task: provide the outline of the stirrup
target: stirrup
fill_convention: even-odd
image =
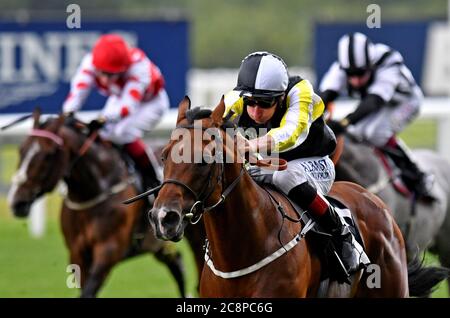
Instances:
[[[346,224],[344,227],[341,231],[340,235],[333,235],[335,251],[334,251],[337,262],[340,267],[340,273],[339,277],[340,281],[345,282],[350,284],[349,277],[361,269],[363,269],[370,264],[370,261],[362,246],[358,243]],[[343,255],[343,250],[344,244],[351,249],[351,255]]]
[[[432,190],[435,182],[435,176],[432,174],[426,173],[425,172],[420,181],[417,188],[415,190],[416,195],[417,194],[418,198],[427,202],[432,202],[436,200],[436,197],[432,194]]]

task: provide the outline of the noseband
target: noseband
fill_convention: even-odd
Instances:
[[[229,194],[235,187],[238,183],[243,175],[244,171],[244,166],[242,166],[240,173],[236,178],[222,193],[218,201],[211,206],[205,207],[205,202],[210,196],[214,192],[214,187],[202,200],[189,186],[182,182],[178,180],[174,179],[168,179],[163,182],[160,187],[161,187],[165,184],[175,184],[180,186],[187,190],[195,199],[195,203],[191,207],[189,213],[185,214],[186,219],[187,217],[192,225],[198,223],[204,213],[209,211],[213,209],[223,202]],[[221,172],[217,178],[218,184],[223,180],[223,174],[224,172],[223,163],[220,164]],[[206,190],[210,182],[208,180],[208,183],[205,187],[202,193]],[[212,174],[213,169],[211,169],[209,176]],[[208,179],[211,180],[211,178]]]
[[[63,147],[64,143],[62,138],[56,134],[50,131],[42,129],[32,129],[31,133],[29,134],[30,136],[41,137],[48,139],[52,141],[58,145],[59,147]]]

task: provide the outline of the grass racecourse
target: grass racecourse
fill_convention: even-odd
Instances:
[[[68,288],[66,282],[70,274],[66,272],[68,261],[68,255],[59,226],[59,211],[61,200],[57,192],[48,196],[47,204],[48,208],[45,232],[42,238],[31,238],[28,229],[28,220],[14,219],[6,204],[5,196],[0,194],[0,297],[77,297],[80,290]],[[114,268],[100,292],[98,297],[178,297],[177,287],[167,268],[156,260],[152,255],[144,255],[122,262]],[[403,132],[402,137],[411,148],[424,147],[433,149],[435,145],[436,127],[432,120],[422,120],[416,122]],[[0,154],[1,177],[3,182],[10,180],[17,164],[17,148],[12,146],[2,147]],[[192,254],[184,240],[176,244],[182,252],[184,257],[188,291],[191,295],[196,296],[195,288],[197,281]],[[437,290],[433,293],[433,297],[448,297],[447,284],[441,284]],[[433,255],[427,254],[426,263],[437,263]]]

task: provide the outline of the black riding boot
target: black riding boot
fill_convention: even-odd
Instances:
[[[412,159],[409,150],[403,142],[395,139],[391,139],[384,149],[384,152],[392,159],[395,164],[401,171],[401,175],[402,179],[410,190],[416,194],[420,198],[430,201],[434,201],[435,199],[431,192],[434,181],[434,175],[423,172]]]
[[[338,262],[341,268],[342,280],[348,282],[348,276],[360,269],[360,254],[355,248],[353,242],[353,235],[349,230],[348,226],[344,225],[331,204],[322,196],[317,193],[316,189],[307,182],[305,182],[290,190],[288,196],[298,204],[302,209],[307,210],[314,219],[327,232],[332,235],[332,241],[338,254]]]
[[[360,269],[360,254],[356,251],[352,241],[354,240],[353,236],[348,227],[342,223],[341,218],[337,214],[332,205],[329,206],[323,216],[318,218],[319,224],[328,232],[332,235],[332,239],[339,256],[345,276],[348,277],[353,273]]]

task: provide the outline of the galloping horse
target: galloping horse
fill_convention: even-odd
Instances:
[[[70,263],[79,265],[81,270],[81,297],[95,297],[112,267],[126,258],[146,252],[154,253],[155,257],[168,266],[177,283],[181,296],[185,294],[184,277],[181,255],[165,242],[157,239],[147,222],[145,212],[149,205],[141,202],[132,206],[125,206],[120,202],[137,192],[127,168],[119,153],[115,148],[96,141],[85,133],[86,127],[74,118],[65,118],[62,114],[57,118],[49,119],[44,124],[39,123],[40,112],[34,111],[34,128],[26,140],[20,145],[20,159],[18,171],[13,178],[13,182],[8,197],[9,204],[16,217],[25,217],[29,214],[30,206],[38,197],[54,189],[60,179],[64,179],[68,189],[68,193],[62,204],[61,225],[66,244],[70,253]]]
[[[196,117],[190,108],[190,100],[186,96],[179,105],[177,124],[170,141],[163,151],[164,167],[164,180],[150,214],[150,220],[158,238],[176,241],[180,239],[188,222],[194,222],[203,215],[208,242],[207,261],[203,269],[200,284],[200,297],[316,297],[319,292],[323,264],[311,238],[297,235],[307,227],[298,222],[291,222],[298,217],[289,202],[278,192],[265,190],[255,183],[238,159],[235,143],[234,139],[225,132],[222,117],[225,109],[223,98],[212,113],[196,112],[202,115]],[[334,185],[330,194],[350,208],[361,232],[367,253],[372,263],[379,266],[381,282],[379,288],[370,288],[366,283],[367,273],[359,272],[352,277],[352,285],[331,282],[326,290],[319,294],[331,297],[404,297],[426,293],[432,286],[449,275],[445,269],[439,273],[434,269],[407,267],[404,242],[400,231],[387,208],[381,200],[358,185],[347,182],[339,182]],[[201,141],[195,140],[194,135],[209,134],[212,130],[215,138],[206,138]],[[205,155],[201,161],[191,159],[199,153]],[[181,153],[188,154],[188,160],[178,160]],[[411,288],[419,279],[421,283],[419,289]],[[222,155],[228,159],[217,160],[216,154]],[[283,208],[283,214],[275,204],[276,200]],[[205,160],[212,157],[216,160]]]
[[[418,249],[423,252],[427,247],[437,254],[442,265],[446,267],[450,267],[450,183],[450,163],[433,151],[422,149],[413,151],[413,156],[417,161],[418,165],[424,170],[434,174],[435,180],[432,191],[436,198],[433,203],[418,201],[414,207],[411,197],[400,192],[394,181],[393,177],[389,175],[386,164],[385,156],[379,151],[363,142],[358,142],[352,135],[343,136],[343,149],[340,158],[336,164],[336,180],[354,182],[359,184],[380,197],[388,206],[393,213],[395,219],[403,233],[406,243],[408,257],[414,256]]]

